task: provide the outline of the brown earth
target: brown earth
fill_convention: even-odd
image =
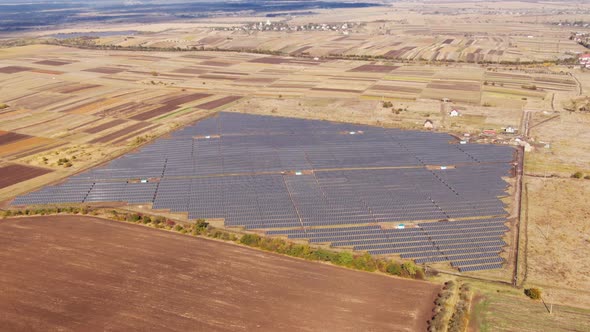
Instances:
[[[120,119],[116,119],[111,121],[110,121],[101,125],[83,130],[84,132],[92,134],[95,134],[100,132],[125,123],[127,121]]]
[[[222,98],[211,101],[197,106],[199,108],[207,110],[212,110],[238,100],[242,98],[241,96],[228,96]]]
[[[377,65],[371,64],[366,64],[368,65],[363,65],[349,70],[349,72],[365,72],[384,73],[388,73],[400,67],[398,66]]]
[[[4,145],[8,144],[22,140],[32,137],[33,136],[21,134],[13,132],[9,132],[4,134],[0,133],[0,145]]]
[[[11,74],[27,71],[31,70],[33,68],[18,66],[6,66],[8,67],[4,67],[0,68],[0,73]]]
[[[13,164],[15,165],[7,165],[0,167],[0,188],[4,188],[18,183],[24,181],[46,174],[52,172],[52,170],[40,168]]]
[[[43,74],[54,75],[61,75],[65,73],[61,71],[50,70],[40,69],[32,69],[31,72]]]
[[[2,263],[0,278],[3,290],[0,294],[0,325],[4,331],[31,330],[62,330],[95,331],[101,330],[238,331],[424,331],[440,287],[431,283],[393,278],[304,261],[235,245],[90,217],[66,216],[44,217],[0,220],[0,259]]]
[[[84,70],[84,71],[91,72],[99,73],[104,74],[116,74],[124,71],[123,69],[106,67],[100,67],[98,68],[93,68]]]
[[[60,66],[68,64],[69,64],[73,63],[69,61],[53,60],[43,60],[41,61],[35,62],[35,64],[47,65],[52,66]]]
[[[130,118],[130,119],[143,121],[161,115],[165,114],[177,109],[179,107],[176,105],[170,104],[166,104],[151,110],[141,113],[138,114]]]
[[[134,124],[122,129],[101,137],[95,139],[89,142],[89,143],[93,144],[98,143],[105,143],[116,139],[131,133],[138,130],[146,127],[150,125],[150,123],[148,122],[140,122],[135,124]]]
[[[0,156],[8,156],[12,154],[16,154],[44,145],[46,145],[53,142],[53,140],[48,138],[36,137],[31,137],[26,139],[17,141],[9,144],[4,145],[0,147]]]

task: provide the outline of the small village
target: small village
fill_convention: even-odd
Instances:
[[[303,31],[336,31],[341,33],[344,35],[348,35],[351,31],[351,29],[359,27],[361,24],[353,23],[333,23],[329,24],[321,23],[310,23],[303,25],[292,25],[282,22],[275,22],[268,20],[264,22],[253,23],[239,26],[220,28],[214,28],[214,30],[221,31],[240,31],[257,32],[280,31],[290,32]]]

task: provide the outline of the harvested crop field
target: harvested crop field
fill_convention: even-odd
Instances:
[[[105,143],[111,141],[129,134],[135,131],[146,127],[150,125],[150,123],[144,122],[140,122],[135,124],[134,124],[127,127],[123,129],[119,130],[107,135],[100,137],[89,142],[90,143],[94,144],[95,143]]]
[[[12,143],[18,141],[26,139],[31,137],[32,136],[12,132],[4,133],[0,132],[0,146]]]
[[[12,74],[21,72],[26,71],[28,71],[32,68],[27,67],[17,66],[8,66],[6,67],[0,68],[0,73],[7,74]]]
[[[368,65],[364,65],[348,70],[351,72],[365,72],[384,73],[388,73],[400,67],[398,66],[377,65],[371,64],[366,64]]]
[[[127,121],[120,119],[117,119],[110,121],[101,125],[84,130],[84,132],[92,134],[98,133],[100,132],[119,125],[124,123]]]
[[[205,103],[197,106],[199,108],[207,110],[212,110],[238,100],[242,98],[241,96],[228,96],[222,98]]]
[[[433,301],[440,288],[430,283],[398,279],[289,258],[233,245],[89,217],[61,216],[11,219],[0,222],[0,258],[3,263],[0,275],[4,290],[0,295],[0,325],[7,330],[107,330],[111,329],[136,330],[276,331],[280,330],[321,331],[424,331],[433,308]]]
[[[5,188],[12,185],[52,172],[52,170],[15,164],[13,165],[0,166],[0,188]]]
[[[38,64],[52,66],[61,66],[72,63],[70,61],[54,60],[42,60],[34,63]]]
[[[104,67],[100,67],[98,68],[93,68],[84,70],[84,71],[97,73],[106,74],[116,74],[124,71],[123,69],[117,68]]]

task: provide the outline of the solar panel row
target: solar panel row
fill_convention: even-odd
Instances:
[[[505,215],[505,205],[497,198],[506,195],[507,183],[502,179],[509,171],[514,149],[506,146],[449,144],[454,138],[446,134],[382,128],[359,125],[220,112],[215,116],[186,127],[135,152],[116,159],[106,165],[72,177],[65,183],[16,198],[13,205],[32,204],[101,202],[117,201],[130,203],[153,204],[153,208],[188,213],[190,219],[209,218],[224,218],[226,226],[241,226],[247,229],[267,229],[269,234],[308,239],[313,242],[330,242],[335,246],[348,246],[378,254],[395,252],[423,259],[445,255],[461,250],[472,250],[469,244],[502,247],[501,235],[507,230],[504,218],[476,220],[484,217]],[[376,222],[420,222],[417,229],[395,230],[381,229]],[[429,223],[423,222],[470,217],[468,221]],[[443,170],[426,165],[458,165]]]

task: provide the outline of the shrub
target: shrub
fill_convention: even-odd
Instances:
[[[316,249],[318,250],[314,251],[313,255],[316,260],[325,261],[332,261],[336,258],[337,254],[328,250],[322,249]]]
[[[578,171],[579,172],[575,172],[574,175],[573,173],[571,177],[576,179],[580,179],[583,178],[584,174],[583,176],[583,173]]]
[[[425,274],[423,270],[421,269],[416,270],[416,274],[415,272],[414,278],[420,280],[424,280],[425,278]]]
[[[584,178],[584,179],[589,180],[590,180],[590,175],[586,175]]]
[[[376,270],[377,269],[377,265],[375,261],[369,253],[365,253],[365,254],[358,256],[355,257],[352,263],[353,267],[356,269],[363,270],[371,272]]]
[[[408,262],[404,262],[402,265],[402,270],[411,276],[415,276],[417,271],[420,268],[413,263],[414,262],[409,261]]]
[[[143,216],[142,221],[144,224],[148,224],[153,221],[151,219],[149,216]]]
[[[175,231],[179,231],[178,232],[183,230],[184,228],[183,229],[182,225],[176,225],[174,228]]]
[[[542,295],[542,293],[540,289],[536,288],[529,288],[524,290],[525,295],[534,300],[538,300],[541,299]]]
[[[255,234],[245,234],[241,237],[240,242],[241,243],[250,246],[256,246],[259,242],[261,238],[259,235]]]
[[[388,273],[394,275],[400,276],[402,273],[402,268],[400,264],[395,262],[390,262],[387,264],[386,271]]]
[[[522,85],[521,88],[531,90],[537,90],[537,86],[533,84],[532,85],[524,84],[526,85]]]
[[[340,252],[336,255],[334,263],[339,265],[346,266],[350,266],[354,259],[354,258],[351,252]]]

